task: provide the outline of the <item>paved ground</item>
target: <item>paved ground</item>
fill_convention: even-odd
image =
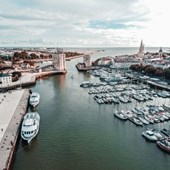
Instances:
[[[19,132],[19,128],[23,115],[25,114],[28,102],[29,92],[28,90],[24,90],[20,89],[22,90],[17,90],[5,93],[1,93],[0,96],[0,143],[0,169],[2,169],[2,170],[7,167],[7,166],[10,162],[10,157],[12,152],[14,151],[15,143],[17,139]]]

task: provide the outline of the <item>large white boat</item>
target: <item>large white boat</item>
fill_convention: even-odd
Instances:
[[[37,135],[39,131],[40,117],[38,113],[36,112],[31,112],[27,113],[24,117],[24,119],[22,123],[21,130],[21,136],[23,140],[27,141],[27,143],[30,143],[33,138]]]
[[[30,95],[29,104],[34,107],[38,105],[40,100],[40,96],[38,92],[34,92]]]

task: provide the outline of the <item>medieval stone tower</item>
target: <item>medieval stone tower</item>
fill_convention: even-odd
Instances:
[[[85,67],[90,67],[91,65],[91,59],[90,55],[87,54],[83,56],[83,62],[85,65]]]
[[[56,50],[58,51],[52,54],[53,64],[56,70],[59,71],[66,71],[66,66],[65,55],[63,51],[63,49],[59,48]]]

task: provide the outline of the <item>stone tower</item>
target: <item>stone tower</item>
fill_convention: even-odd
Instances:
[[[86,54],[85,56],[84,54],[83,61],[84,65],[85,63],[85,67],[91,67],[91,59],[90,55]]]
[[[57,52],[53,53],[52,56],[54,68],[59,71],[66,71],[66,66],[65,55],[63,51],[63,49],[59,48],[58,47]]]

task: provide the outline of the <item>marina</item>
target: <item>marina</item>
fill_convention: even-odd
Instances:
[[[166,170],[169,165],[169,155],[158,148],[156,143],[151,143],[142,137],[142,132],[146,131],[148,128],[155,129],[159,132],[164,128],[169,129],[169,120],[162,121],[155,117],[154,123],[149,123],[149,125],[137,126],[128,120],[123,121],[114,116],[114,109],[121,111],[122,109],[129,116],[133,115],[131,109],[135,109],[139,114],[136,116],[146,117],[151,121],[149,115],[143,113],[147,111],[140,109],[146,107],[154,114],[154,109],[159,109],[152,106],[153,105],[162,106],[163,104],[168,105],[169,101],[169,98],[155,97],[153,95],[153,100],[145,99],[145,101],[140,102],[132,97],[132,102],[124,103],[118,100],[119,104],[115,103],[98,104],[94,98],[96,95],[100,95],[96,99],[101,95],[106,95],[106,98],[111,98],[107,94],[117,95],[125,92],[124,87],[127,85],[119,85],[109,86],[104,82],[100,82],[98,77],[93,76],[89,73],[79,73],[75,68],[75,64],[82,59],[69,60],[68,71],[66,75],[57,75],[44,79],[38,80],[35,86],[30,89],[33,91],[38,91],[41,96],[41,101],[36,109],[40,113],[41,119],[41,130],[36,139],[32,141],[31,145],[27,147],[23,146],[22,141],[19,140],[14,162],[13,167],[14,170],[19,170],[27,166],[29,170],[41,168],[51,170],[56,169],[111,169],[157,169]],[[95,86],[84,88],[80,87],[81,82],[93,82]],[[95,89],[100,89],[104,88],[105,93],[99,93],[89,94],[91,88],[91,92],[95,91]],[[116,90],[109,93],[109,89]],[[47,94],[46,89],[48,89],[48,101],[47,98]],[[99,87],[98,83],[103,83]],[[152,87],[148,92],[152,92]],[[74,78],[71,78],[73,74]],[[117,90],[113,88],[115,86]]]
[[[168,23],[170,13],[169,6],[169,1],[154,1],[130,0],[126,1],[110,0],[93,0],[85,1],[71,0],[67,1],[51,0],[32,0],[28,1],[14,0],[2,0],[0,12],[0,100],[0,170],[166,170],[170,169],[170,41],[168,34],[170,27]]]

